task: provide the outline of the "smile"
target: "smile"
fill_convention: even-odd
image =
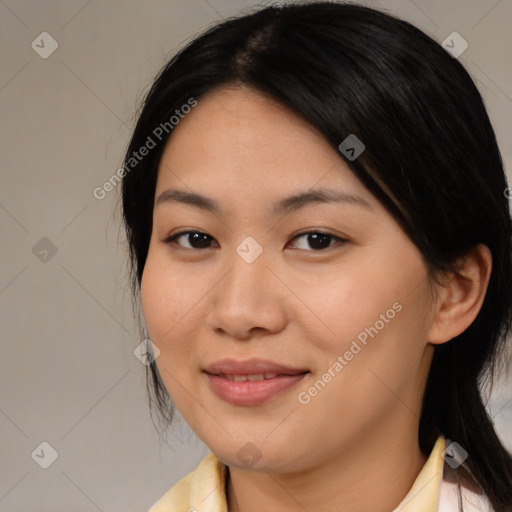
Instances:
[[[224,374],[220,374],[219,377],[222,377],[232,381],[240,382],[245,381],[258,381],[272,379],[276,377],[278,373],[266,373],[264,374],[240,375]]]
[[[228,403],[238,406],[254,406],[263,404],[273,398],[288,392],[304,378],[310,372],[304,372],[299,374],[287,375],[279,375],[275,373],[242,375],[222,374],[216,375],[206,373],[210,388],[219,398]]]

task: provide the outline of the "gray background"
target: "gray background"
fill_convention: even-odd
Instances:
[[[144,367],[132,353],[139,342],[127,284],[126,245],[115,208],[119,186],[100,201],[92,195],[119,167],[135,118],[135,106],[154,76],[173,52],[207,25],[258,2],[225,0],[69,1],[0,0],[1,46],[0,93],[2,156],[0,210],[2,241],[0,275],[0,304],[2,317],[0,371],[0,511],[110,511],[147,510],[163,493],[198,464],[208,451],[181,421],[161,444],[150,418],[145,391]],[[470,44],[459,58],[468,69],[484,97],[510,177],[511,160],[512,76],[510,64],[512,4],[511,0],[458,0],[452,1],[386,0],[366,2],[412,22],[440,43],[455,30]],[[509,377],[496,391],[489,407],[504,441],[512,448],[512,429],[506,432],[505,425],[512,425],[512,385]],[[59,453],[49,469],[42,469],[30,454],[45,440]],[[30,45],[45,30],[58,42],[58,49],[45,60]]]

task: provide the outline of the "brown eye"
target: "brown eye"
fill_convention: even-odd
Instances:
[[[205,233],[200,232],[196,231],[185,231],[180,233],[175,234],[169,237],[165,241],[165,243],[178,245],[182,247],[193,249],[205,249],[210,247],[210,243],[215,239]],[[188,246],[177,242],[182,238],[188,242]]]
[[[299,249],[304,250],[309,250],[318,251],[326,249],[332,246],[337,242],[345,242],[346,240],[341,239],[341,238],[331,234],[317,231],[311,231],[302,233],[293,238],[293,241],[304,237],[305,243],[302,243],[302,247],[298,247]]]

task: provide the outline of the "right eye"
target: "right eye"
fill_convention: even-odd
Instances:
[[[167,244],[172,244],[189,249],[206,249],[210,248],[209,243],[215,239],[205,233],[197,231],[182,231],[182,232],[174,234],[168,237],[163,242]],[[178,242],[182,238],[188,241],[188,246]]]

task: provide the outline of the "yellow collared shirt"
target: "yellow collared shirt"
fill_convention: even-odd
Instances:
[[[166,493],[150,508],[149,512],[227,512],[227,504],[225,490],[227,471],[225,466],[211,453],[204,458],[196,469],[181,480]],[[449,499],[440,507],[440,492],[443,479],[445,440],[443,436],[439,436],[425,464],[421,470],[408,493],[393,512],[439,512],[437,510],[456,511],[457,499]],[[476,508],[471,510],[483,510],[487,512],[490,508]],[[442,494],[450,496],[446,491]]]

